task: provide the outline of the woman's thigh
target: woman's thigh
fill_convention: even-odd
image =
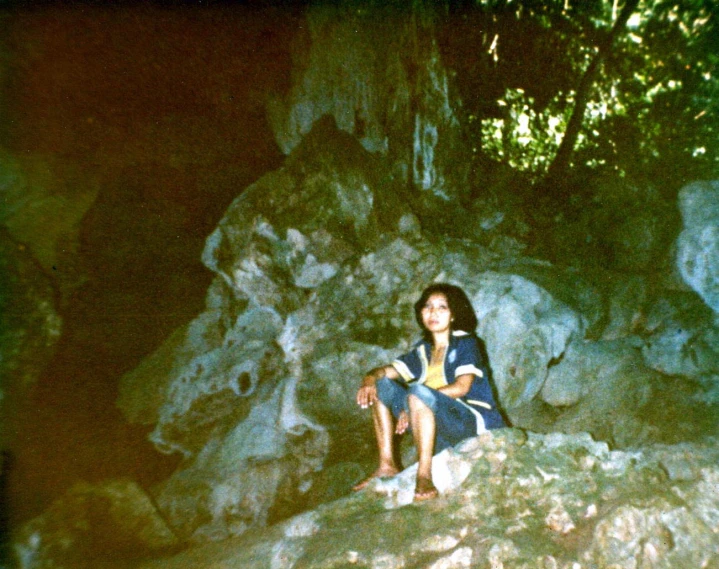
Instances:
[[[414,385],[409,387],[409,394],[416,396],[433,411],[435,418],[437,441],[436,447],[442,447],[451,446],[465,439],[477,435],[477,419],[471,410],[455,399],[451,398],[436,390],[431,389],[423,385]],[[437,453],[443,448],[435,448]]]
[[[408,397],[408,386],[386,377],[379,379],[376,383],[378,399],[389,409],[396,418],[401,412],[408,410],[407,395]]]

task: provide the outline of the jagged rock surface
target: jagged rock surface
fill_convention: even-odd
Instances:
[[[248,567],[258,569],[405,568],[557,568],[561,569],[715,567],[719,564],[719,453],[716,439],[673,445],[650,445],[640,450],[610,451],[605,443],[597,442],[587,435],[540,435],[507,429],[466,441],[453,450],[447,450],[435,459],[435,472],[445,484],[441,497],[428,503],[410,504],[414,480],[411,468],[390,480],[376,482],[362,493],[339,500],[245,537],[191,549],[172,558],[140,564],[141,569]]]
[[[179,545],[178,539],[160,516],[148,495],[131,480],[111,480],[98,485],[79,483],[60,498],[41,516],[28,523],[17,538],[16,550],[19,567],[36,567],[75,568],[83,566],[91,567],[106,561],[116,559],[138,559],[162,552],[166,553]]]
[[[421,1],[413,3],[410,15],[402,6],[370,2],[365,5],[317,4],[308,9],[306,32],[294,49],[293,85],[286,97],[275,100],[270,108],[275,138],[285,153],[289,154],[324,116],[332,116],[340,129],[355,136],[367,150],[387,156],[394,176],[417,189],[416,205],[447,204],[447,199],[467,198],[470,153],[454,110],[460,104],[449,87],[448,72],[441,59],[434,26],[437,13],[444,9],[441,3]]]
[[[659,441],[674,442],[712,432],[717,367],[716,326],[710,310],[691,292],[652,289],[614,296],[613,290],[630,290],[641,275],[610,274],[605,281],[521,255],[521,248],[504,248],[495,241],[441,237],[427,231],[409,203],[398,201],[388,165],[326,119],[318,124],[282,167],[247,189],[232,205],[207,242],[203,260],[217,275],[207,295],[207,309],[123,381],[120,407],[130,420],[155,425],[151,438],[162,452],[181,452],[186,460],[174,475],[154,491],[160,510],[181,538],[195,542],[238,535],[345,492],[373,454],[365,416],[352,402],[361,373],[406,351],[418,334],[411,307],[421,289],[434,280],[459,283],[467,292],[480,319],[479,334],[485,340],[501,407],[513,425],[537,431],[587,432],[621,447]],[[684,353],[689,342],[693,351],[683,359],[661,355]],[[676,321],[693,323],[677,334]]]
[[[688,185],[680,191],[679,200],[684,226],[678,240],[678,267],[684,279],[715,312],[719,312],[719,182],[700,182]]]

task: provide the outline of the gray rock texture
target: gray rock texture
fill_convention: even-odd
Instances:
[[[613,451],[586,435],[538,435],[509,429],[471,439],[435,458],[435,473],[443,488],[438,500],[412,505],[413,472],[410,468],[393,479],[374,483],[361,493],[330,503],[265,530],[237,539],[191,549],[176,556],[138,565],[143,569],[193,567],[198,569],[237,566],[261,569],[322,568],[517,568],[637,568],[714,567],[719,561],[719,502],[716,440],[674,445],[650,445],[640,450]]]
[[[270,108],[275,138],[285,153],[290,154],[323,116],[332,116],[341,130],[354,135],[367,150],[387,156],[394,176],[418,188],[417,202],[435,203],[465,197],[469,170],[468,149],[455,115],[456,95],[450,91],[447,71],[442,63],[434,27],[434,16],[444,8],[435,2],[413,2],[409,16],[406,8],[390,4],[369,6],[318,4],[308,9],[306,31],[301,41],[296,42],[292,86],[288,96],[274,101]]]
[[[698,182],[687,186],[682,189],[679,196],[679,203],[684,226],[677,242],[677,266],[686,283],[691,286],[714,312],[719,312],[719,182]]]
[[[535,431],[587,432],[618,447],[691,439],[716,430],[711,418],[716,401],[717,329],[712,314],[693,292],[649,288],[642,274],[581,273],[470,238],[451,238],[429,232],[393,183],[388,164],[328,120],[319,121],[282,167],[259,180],[236,199],[208,239],[202,261],[217,275],[207,294],[206,309],[122,381],[119,405],[128,420],[152,426],[151,440],[161,452],[179,453],[185,458],[178,471],[152,491],[161,512],[181,539],[193,542],[223,539],[256,529],[347,491],[372,459],[372,440],[365,415],[353,402],[362,373],[405,352],[420,335],[411,309],[421,290],[432,281],[448,281],[464,287],[479,317],[478,333],[485,342],[500,405],[511,425]]]

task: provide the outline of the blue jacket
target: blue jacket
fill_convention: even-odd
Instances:
[[[488,367],[480,351],[477,337],[462,331],[454,331],[450,337],[450,343],[445,353],[444,368],[445,381],[449,384],[453,383],[457,377],[466,374],[471,374],[475,376],[468,393],[459,400],[481,415],[487,429],[501,428],[505,426],[503,419],[496,406],[488,376]],[[416,344],[410,352],[397,358],[392,364],[405,382],[410,383],[416,381],[424,383],[426,376],[431,346],[430,342],[423,340]]]

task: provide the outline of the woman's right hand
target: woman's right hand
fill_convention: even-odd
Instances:
[[[361,408],[365,409],[374,404],[377,400],[377,393],[376,384],[374,379],[366,376],[363,381],[362,385],[358,391],[356,399],[357,403]]]

